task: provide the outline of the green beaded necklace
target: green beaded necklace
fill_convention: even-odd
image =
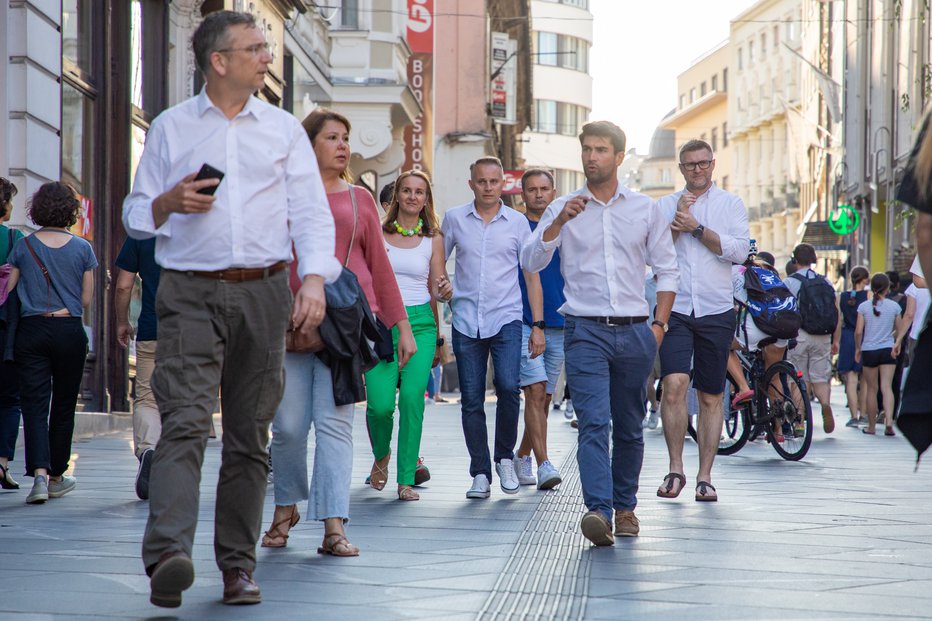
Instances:
[[[416,226],[412,229],[404,229],[395,219],[393,222],[396,232],[403,236],[408,237],[418,235],[421,233],[423,226],[423,219],[419,218]]]

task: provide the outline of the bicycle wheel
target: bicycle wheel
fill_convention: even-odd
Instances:
[[[731,455],[739,451],[748,441],[750,434],[750,403],[743,404],[736,408],[732,408],[730,404],[737,391],[735,384],[729,375],[728,380],[728,387],[723,396],[723,423],[717,455]],[[691,438],[698,443],[696,430],[690,417],[687,430]]]
[[[799,376],[795,367],[787,361],[781,361],[772,365],[765,373],[759,390],[766,390],[765,399],[769,421],[766,425],[768,438],[776,452],[785,460],[794,461],[802,459],[808,451],[811,444],[813,434],[811,405],[807,394],[805,384]]]

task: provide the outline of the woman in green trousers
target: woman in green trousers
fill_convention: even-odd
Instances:
[[[422,432],[426,388],[431,370],[439,355],[442,342],[438,337],[437,300],[449,299],[453,290],[446,276],[444,249],[438,219],[434,210],[430,182],[426,174],[415,169],[401,174],[395,182],[393,197],[382,224],[386,247],[403,299],[418,350],[405,365],[399,365],[397,353],[398,329],[392,329],[396,360],[381,362],[366,374],[367,398],[367,423],[375,461],[370,474],[370,486],[381,491],[387,482],[397,394],[399,421],[397,456],[398,499],[406,501],[419,500],[419,495],[413,488]]]

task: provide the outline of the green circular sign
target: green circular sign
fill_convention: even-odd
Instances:
[[[840,235],[847,235],[856,230],[859,225],[860,220],[859,213],[849,205],[845,204],[841,204],[829,214],[829,225],[832,231]]]

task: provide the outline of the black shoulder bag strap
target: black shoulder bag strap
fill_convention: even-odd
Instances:
[[[52,279],[48,270],[44,264],[40,259],[30,243],[30,235],[24,238],[27,248],[40,269],[47,282],[47,312],[51,312],[50,299],[51,290],[54,289],[56,293],[60,298],[63,305],[65,304],[65,299],[60,292]]]

